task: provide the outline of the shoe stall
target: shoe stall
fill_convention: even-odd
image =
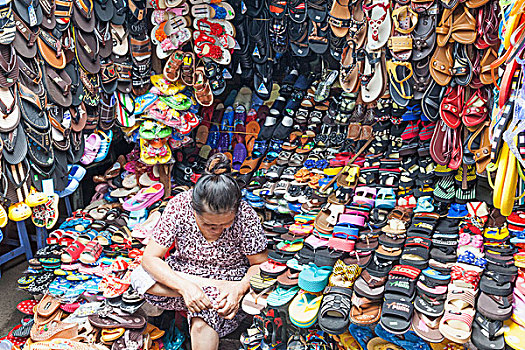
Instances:
[[[227,155],[246,202],[258,213],[268,241],[268,259],[250,280],[250,290],[240,302],[246,325],[235,333],[236,349],[479,350],[525,349],[525,188],[525,0],[8,0],[0,2],[0,229],[0,265],[23,254],[29,262],[17,285],[28,297],[17,306],[19,323],[0,337],[1,349],[155,349],[190,348],[185,315],[158,309],[131,287],[131,272],[141,265],[143,252],[170,199],[191,188],[204,172],[208,158],[218,152]]]

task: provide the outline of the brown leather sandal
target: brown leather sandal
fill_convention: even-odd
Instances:
[[[463,6],[456,9],[453,14],[453,21],[451,32],[451,37],[456,41],[463,44],[471,44],[475,42],[477,37],[476,28],[476,20],[467,7]]]
[[[453,20],[452,11],[448,9],[444,9],[442,15],[441,20],[436,29],[437,37],[436,41],[438,46],[442,47],[446,45],[449,41],[451,37],[452,31]]]
[[[479,175],[485,173],[486,168],[491,161],[491,145],[489,137],[490,129],[490,121],[485,121],[474,133],[470,139],[468,143],[468,148],[471,153],[474,154],[474,158],[476,162],[476,171]],[[472,149],[472,145],[474,141],[481,133],[481,138],[480,145],[478,149]]]
[[[66,56],[59,43],[59,40],[50,33],[44,31],[40,31],[37,41],[38,49],[40,53],[46,62],[54,68],[59,69],[63,69],[66,65]]]
[[[452,76],[451,68],[452,68],[454,64],[453,53],[453,43],[449,43],[447,46],[443,47],[438,46],[431,59],[430,64],[430,74],[439,85],[445,86],[451,82]]]
[[[193,86],[195,91],[195,97],[198,103],[206,107],[213,105],[213,95],[208,81],[205,75],[203,67],[198,67],[195,71],[194,78],[194,82]]]
[[[486,85],[492,84],[493,82],[491,71],[491,64],[498,59],[498,53],[490,46],[485,52],[483,57],[480,63],[481,68],[479,77],[481,82]]]
[[[392,29],[392,34],[388,41],[388,46],[393,56],[398,59],[404,61],[408,60],[412,54],[413,44],[413,39],[411,35],[417,24],[418,20],[418,14],[409,6],[400,6],[398,4],[392,13],[392,20],[393,24]]]
[[[170,57],[164,67],[163,74],[165,79],[169,81],[174,82],[179,79],[181,74],[180,69],[182,65],[183,61],[183,51],[176,50]]]

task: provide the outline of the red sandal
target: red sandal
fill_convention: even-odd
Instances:
[[[71,263],[77,261],[81,254],[85,248],[85,245],[78,241],[76,241],[69,245],[65,252],[61,255],[61,261],[65,263]]]
[[[446,91],[445,96],[441,103],[440,110],[440,115],[445,124],[451,128],[455,129],[459,127],[461,123],[461,109],[463,105],[464,91],[464,87],[459,85],[455,87],[448,87]]]

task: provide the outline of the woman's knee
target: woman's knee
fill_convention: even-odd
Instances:
[[[211,335],[214,333],[218,335],[218,334],[209,324],[205,322],[205,320],[199,317],[193,317],[191,320],[191,333],[194,334],[202,334]]]

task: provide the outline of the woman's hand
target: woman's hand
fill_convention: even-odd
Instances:
[[[189,311],[196,313],[209,309],[213,309],[213,305],[202,289],[197,285],[188,281],[183,288],[181,292],[182,296]]]
[[[220,294],[217,300],[217,305],[216,309],[219,315],[227,319],[233,319],[237,312],[239,308],[240,302],[245,293],[241,282],[226,282],[221,284],[219,288]]]

